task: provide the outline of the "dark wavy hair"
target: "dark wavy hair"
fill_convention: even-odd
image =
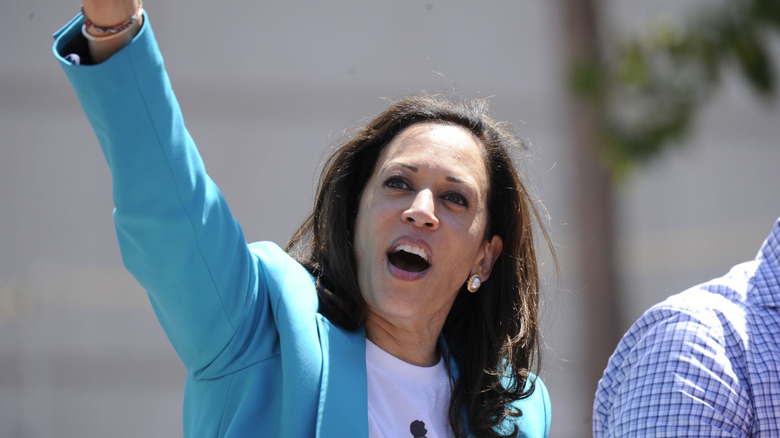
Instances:
[[[489,109],[486,100],[459,101],[436,95],[421,95],[398,100],[350,138],[346,138],[324,164],[313,210],[291,239],[286,249],[317,278],[321,312],[333,322],[351,331],[365,323],[366,307],[358,286],[353,248],[354,226],[362,191],[372,174],[380,152],[400,132],[413,124],[429,122],[460,126],[471,132],[483,146],[489,174],[488,221],[485,239],[498,235],[503,241],[503,249],[493,267],[489,280],[484,283],[478,293],[471,294],[462,286],[444,324],[443,333],[451,354],[458,364],[459,374],[454,386],[449,409],[450,424],[456,436],[465,435],[464,423],[477,437],[517,436],[517,429],[500,431],[495,428],[509,417],[522,416],[512,403],[531,395],[535,386],[527,384],[531,368],[538,372],[540,345],[537,314],[540,284],[532,228],[535,220],[552,251],[552,246],[532,197],[517,172],[512,155],[526,146],[506,124],[494,121],[488,114]]]

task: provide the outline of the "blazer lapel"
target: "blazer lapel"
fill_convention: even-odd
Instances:
[[[335,326],[323,316],[318,314],[317,321],[323,359],[322,375],[316,427],[316,436],[324,438],[351,436],[368,436],[366,354],[365,330],[361,328],[353,332],[347,331]]]

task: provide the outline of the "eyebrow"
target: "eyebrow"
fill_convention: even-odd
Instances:
[[[448,182],[452,182],[462,184],[467,184],[466,181],[458,177],[454,176],[448,176],[445,178]],[[414,172],[418,172],[418,167],[412,164],[400,162],[401,163],[395,163],[410,170]]]

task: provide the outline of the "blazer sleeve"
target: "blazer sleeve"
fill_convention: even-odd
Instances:
[[[258,361],[276,352],[275,334],[259,341],[249,339],[260,327],[273,325],[261,266],[249,249],[242,232],[217,187],[207,174],[200,156],[185,126],[148,19],[132,42],[103,63],[95,65],[75,65],[66,57],[70,48],[78,45],[83,17],[79,15],[55,35],[54,52],[69,79],[92,126],[112,174],[115,225],[123,261],[126,267],[147,291],[153,307],[166,333],[186,367],[196,377],[220,355],[232,354],[240,361]],[[264,348],[247,348],[247,342],[264,342]],[[246,351],[253,351],[256,357],[245,357]],[[248,338],[236,339],[237,333]]]

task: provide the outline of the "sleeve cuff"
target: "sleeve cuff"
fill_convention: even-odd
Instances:
[[[79,13],[65,25],[52,35],[54,39],[53,52],[55,56],[63,66],[89,65],[93,65],[87,40],[81,33],[81,28],[84,22],[83,13]],[[144,18],[141,28],[131,42],[117,53],[122,52],[136,40],[142,36],[148,26],[148,18],[144,10]]]

